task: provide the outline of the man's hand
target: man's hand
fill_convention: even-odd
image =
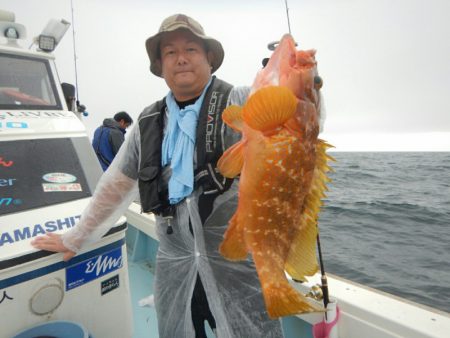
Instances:
[[[66,261],[70,260],[76,253],[72,251],[65,247],[62,241],[61,235],[52,233],[47,233],[46,235],[38,237],[32,241],[31,240],[31,245],[38,249],[55,252],[60,252],[64,253],[63,260]]]

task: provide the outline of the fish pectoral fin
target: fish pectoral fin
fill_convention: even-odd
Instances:
[[[266,132],[280,127],[293,116],[297,108],[298,100],[289,88],[281,86],[269,86],[260,89],[253,94],[248,100],[243,109],[242,116],[245,123],[253,129],[258,130],[262,132]]]
[[[242,107],[237,105],[231,105],[226,108],[222,114],[222,120],[229,126],[233,129],[237,131],[242,132],[243,126],[242,111]]]
[[[240,229],[239,224],[237,220],[237,214],[236,212],[229,222],[229,224],[224,236],[224,239],[220,245],[219,250],[220,254],[225,258],[232,261],[243,260],[247,258],[248,252],[245,243],[242,230]]]
[[[269,317],[273,319],[285,316],[304,313],[317,312],[321,312],[325,311],[324,308],[316,305],[311,302],[309,302],[307,298],[298,292],[287,282],[281,283],[273,283],[263,286],[263,293],[266,306]]]
[[[240,174],[243,166],[244,161],[243,150],[243,146],[244,142],[240,141],[225,151],[222,155],[217,164],[217,167],[223,176],[229,178],[233,178]]]

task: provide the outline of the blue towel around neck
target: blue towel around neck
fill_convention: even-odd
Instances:
[[[164,136],[162,146],[162,166],[170,165],[172,172],[168,186],[170,204],[176,204],[192,193],[194,186],[194,170],[193,166],[196,132],[197,124],[205,93],[211,82],[211,78],[205,87],[201,95],[194,104],[186,106],[184,109],[180,109],[171,91],[166,97],[166,102],[169,113],[168,124]]]

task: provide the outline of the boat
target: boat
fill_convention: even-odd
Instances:
[[[73,227],[90,198],[102,171],[90,144],[87,133],[82,121],[83,107],[76,103],[73,86],[60,84],[52,52],[68,28],[69,23],[64,20],[52,20],[34,42],[35,50],[23,49],[18,42],[26,37],[26,27],[15,22],[14,13],[0,11],[0,30],[5,35],[0,38],[0,133],[0,296],[0,338],[26,338],[44,336],[71,338],[141,338],[158,337],[156,310],[150,305],[158,241],[154,215],[142,213],[138,202],[133,202],[127,211],[100,241],[93,243],[68,262],[62,261],[62,254],[36,250],[29,244],[32,239],[46,231],[62,233]],[[336,310],[326,318],[329,323],[338,318],[329,336],[335,338],[388,338],[399,337],[416,338],[429,337],[442,338],[450,336],[450,314],[397,297],[327,273],[330,303]],[[324,321],[324,314],[315,313],[282,318],[285,337],[313,337],[313,328]],[[294,287],[317,303],[322,303],[322,275],[317,274],[304,283],[290,280]],[[212,331],[208,329],[208,337],[215,337]],[[141,306],[144,298],[148,306]]]
[[[51,20],[38,37],[32,41],[36,48],[30,50],[20,47],[26,36],[26,26],[16,23],[14,13],[0,10],[0,31],[4,34],[0,39],[0,270],[0,338],[51,337],[75,338],[80,337],[132,337],[133,327],[125,236],[127,226],[125,217],[121,217],[103,238],[69,262],[63,262],[61,255],[34,249],[30,243],[33,238],[48,231],[62,233],[73,227],[91,197],[97,183],[103,172],[93,151],[84,125],[81,120],[82,107],[75,102],[74,86],[60,84],[55,65],[53,51],[69,26],[66,20]]]

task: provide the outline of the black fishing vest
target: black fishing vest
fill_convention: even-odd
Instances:
[[[199,200],[199,206],[202,220],[203,222],[212,210],[212,203],[217,196],[225,191],[231,186],[232,180],[224,178],[217,169],[217,162],[225,149],[222,141],[223,125],[221,115],[226,106],[232,87],[233,86],[213,76],[212,82],[205,94],[204,100],[199,113],[196,135],[196,145],[197,167],[194,173],[195,188],[202,187],[204,191]],[[140,199],[143,212],[150,212],[160,215],[171,209],[168,199],[168,190],[161,188],[161,157],[165,112],[167,108],[164,99],[151,106],[149,111],[145,112],[139,120],[140,138],[140,149],[141,159],[138,180]]]

